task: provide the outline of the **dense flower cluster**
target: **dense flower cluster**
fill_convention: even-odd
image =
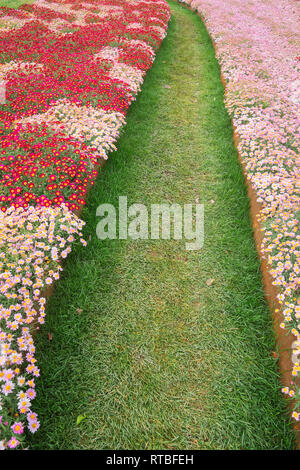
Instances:
[[[71,245],[78,237],[85,245],[81,231],[84,223],[64,206],[55,208],[37,207],[30,206],[26,210],[22,208],[17,209],[10,207],[5,214],[0,214],[0,290],[1,294],[0,315],[0,416],[1,441],[0,447],[15,448],[23,438],[23,434],[26,424],[31,432],[35,432],[39,426],[36,414],[31,411],[31,402],[35,397],[35,378],[39,376],[39,370],[36,364],[34,343],[29,326],[34,322],[44,324],[46,298],[42,295],[46,288],[59,278],[62,268],[58,260],[65,258],[71,250]],[[2,435],[10,440],[2,439]]]
[[[227,2],[220,0],[181,0],[200,12],[215,43],[216,52],[226,83],[226,106],[231,116],[239,137],[238,149],[244,163],[248,179],[255,191],[262,208],[259,217],[263,230],[262,254],[266,257],[274,284],[279,290],[278,299],[285,320],[280,326],[289,330],[295,337],[293,358],[294,368],[291,374],[296,378],[300,371],[300,208],[299,129],[300,82],[299,77],[299,36],[297,6],[292,0],[270,0],[266,2],[259,0],[252,1],[234,0]],[[292,416],[300,421],[300,400],[299,389],[293,380],[291,386],[284,389],[284,393],[296,398],[296,408]]]
[[[36,432],[40,424],[31,404],[36,395],[34,379],[40,375],[36,362],[33,331],[44,322],[47,287],[59,278],[62,260],[70,253],[72,244],[78,240],[85,246],[81,231],[84,224],[76,214],[85,203],[86,194],[98,174],[99,163],[113,150],[121,128],[125,123],[125,113],[141,87],[146,71],[152,66],[156,51],[165,35],[170,15],[169,5],[163,0],[37,0],[34,4],[21,6],[17,9],[0,7],[0,87],[5,86],[5,103],[0,102],[0,449],[24,448],[26,431]]]
[[[3,137],[0,142],[1,153],[0,162],[1,209],[4,213],[10,206],[27,208],[29,205],[36,204],[40,206],[60,206],[63,202],[72,210],[78,210],[83,203],[89,185],[93,184],[96,174],[97,155],[93,155],[92,151],[84,144],[60,134],[49,133],[47,126],[28,126],[17,126],[16,130]]]

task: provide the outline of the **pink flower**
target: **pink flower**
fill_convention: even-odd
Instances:
[[[35,433],[38,429],[40,427],[40,423],[37,421],[33,421],[29,423],[29,429],[31,433]]]
[[[24,432],[24,428],[21,422],[19,422],[15,423],[12,427],[11,425],[11,428],[15,434],[22,434]]]
[[[15,438],[11,438],[8,442],[8,444],[7,444],[10,449],[13,449],[17,447],[19,443],[19,441]]]
[[[31,412],[27,414],[27,417],[28,423],[35,421],[37,421],[37,414],[33,412]]]
[[[36,393],[34,389],[32,388],[31,388],[27,390],[26,393],[29,399],[30,397],[31,401],[33,399],[36,397]]]

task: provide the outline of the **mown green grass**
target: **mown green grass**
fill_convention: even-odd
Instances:
[[[47,323],[38,334],[38,359],[42,373],[38,383],[38,397],[34,402],[43,426],[31,439],[30,446],[35,449],[290,449],[295,446],[280,388],[277,366],[271,354],[274,344],[270,315],[264,299],[260,271],[249,216],[249,205],[242,174],[233,142],[231,125],[223,103],[223,89],[211,41],[199,17],[178,4],[171,2],[172,16],[168,34],[147,77],[141,94],[129,112],[125,131],[118,143],[118,151],[111,155],[91,193],[84,214],[88,247],[76,249],[67,261],[64,272],[48,305]],[[185,251],[184,241],[141,241],[123,240],[99,241],[96,236],[96,207],[102,203],[118,204],[119,195],[127,195],[129,204],[136,202],[146,204],[167,202],[192,203],[197,199],[205,205],[205,242],[202,251]],[[86,415],[85,419],[77,426],[77,415]],[[209,277],[215,280],[209,288],[205,283]]]
[[[25,4],[31,4],[35,2],[35,0],[0,0],[0,7],[4,6],[10,8],[18,8],[20,5]]]

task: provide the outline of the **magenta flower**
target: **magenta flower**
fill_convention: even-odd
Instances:
[[[24,428],[22,423],[20,422],[18,422],[14,424],[11,428],[15,434],[22,434],[24,432]]]
[[[19,441],[15,438],[11,438],[8,442],[7,444],[10,449],[13,449],[17,447],[19,443]]]

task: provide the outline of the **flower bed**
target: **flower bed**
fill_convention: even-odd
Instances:
[[[32,333],[35,325],[44,323],[46,300],[42,292],[60,277],[61,260],[69,254],[75,241],[87,245],[82,236],[83,221],[76,215],[85,203],[87,191],[97,176],[100,164],[115,147],[127,110],[140,88],[146,72],[152,66],[156,51],[165,36],[170,14],[169,6],[162,0],[91,0],[84,2],[76,0],[39,0],[31,5],[23,5],[16,10],[0,7],[0,79],[6,86],[6,103],[0,105],[0,355],[0,448],[23,448],[26,444],[26,431],[35,432],[40,424],[31,403],[35,396],[35,378],[39,376]]]
[[[299,38],[297,7],[292,0],[278,0],[246,2],[242,0],[234,0],[227,2],[220,0],[181,0],[200,13],[214,42],[216,53],[226,84],[225,102],[238,136],[238,149],[248,180],[256,195],[260,208],[258,219],[263,230],[263,238],[260,251],[266,260],[269,272],[273,279],[273,285],[278,288],[277,301],[284,319],[279,327],[289,331],[294,337],[291,374],[293,378],[282,392],[295,399],[295,408],[292,415],[295,420],[300,421],[300,391],[297,378],[300,368],[300,268],[300,212],[299,129],[299,106],[300,102],[299,85]]]

